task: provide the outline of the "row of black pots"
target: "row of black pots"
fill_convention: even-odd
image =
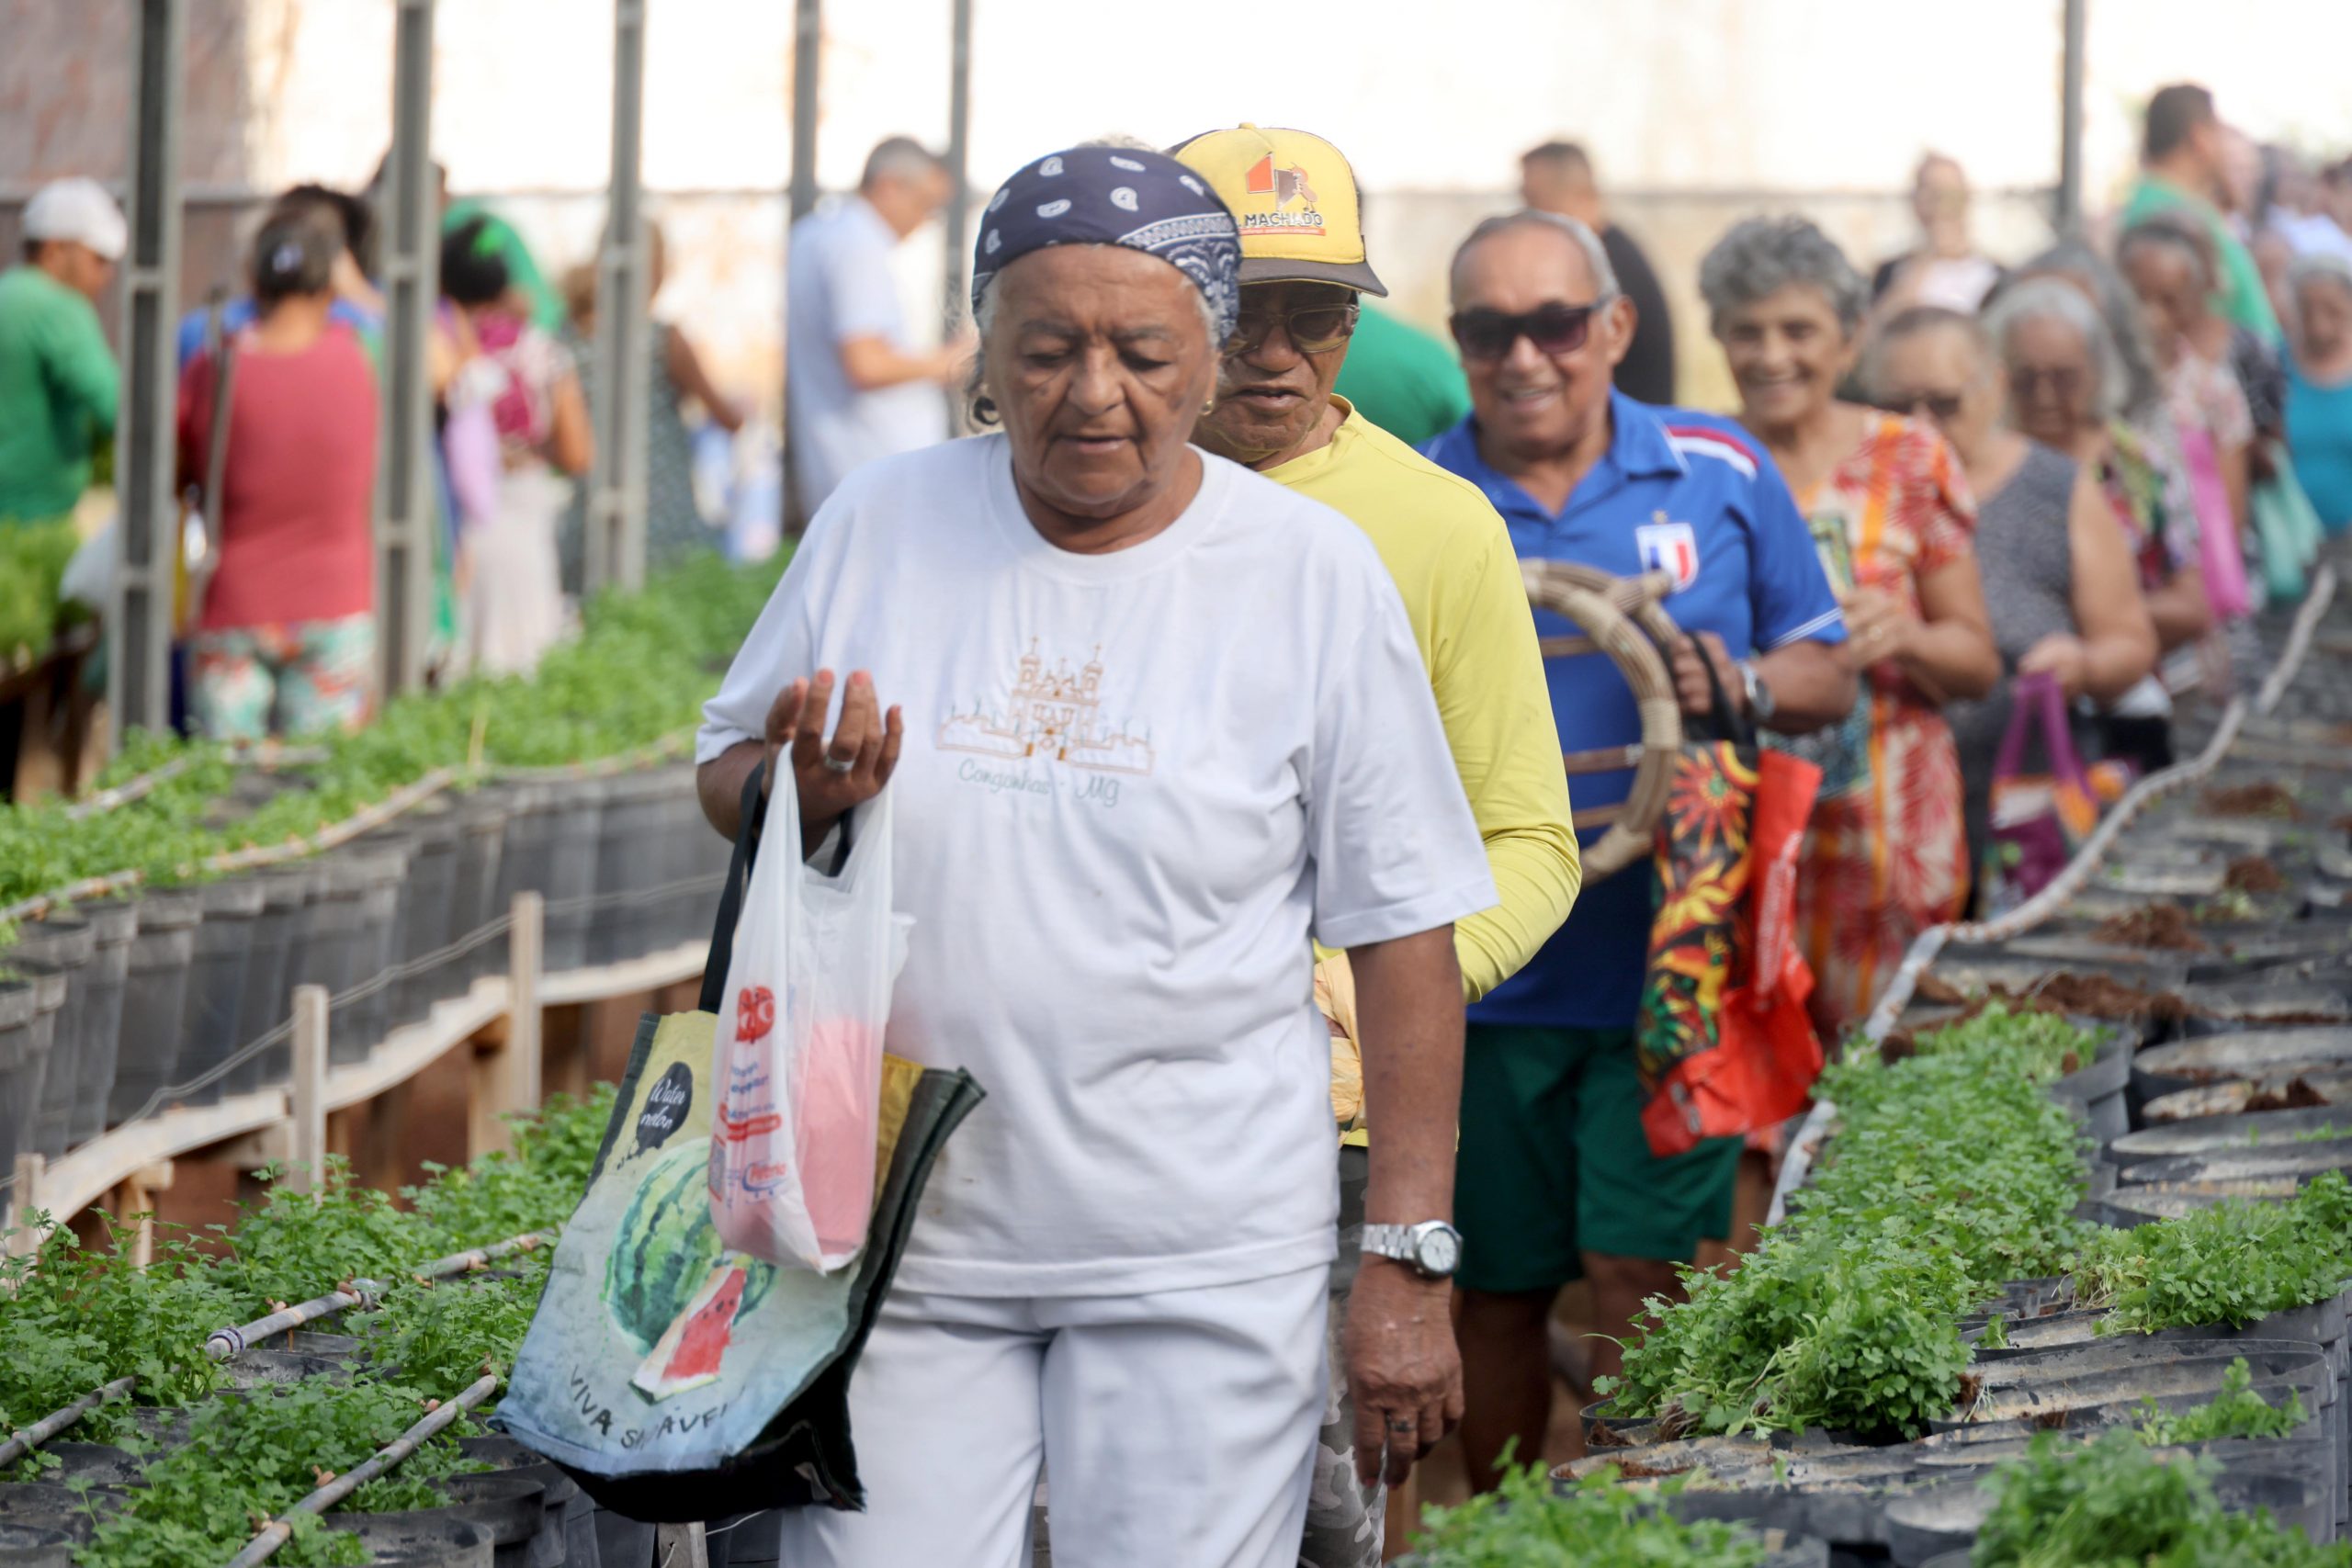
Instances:
[[[702,823],[690,767],[675,766],[607,778],[522,780],[423,803],[390,824],[315,859],[188,887],[146,889],[26,924],[17,945],[0,954],[0,1172],[10,1168],[19,1147],[54,1157],[163,1100],[201,1104],[284,1080],[291,1060],[283,1032],[294,987],[317,983],[337,998],[329,1023],[332,1064],[358,1062],[392,1030],[414,1021],[506,963],[504,939],[479,940],[527,888],[548,899],[544,964],[550,972],[617,962],[695,941],[703,932],[726,869],[728,846]],[[275,1031],[281,1038],[196,1089],[181,1089]]]

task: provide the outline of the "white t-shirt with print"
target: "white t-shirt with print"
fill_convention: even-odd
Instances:
[[[1340,948],[1430,931],[1493,905],[1497,898],[1400,601],[1369,540],[1336,512],[1211,456],[1194,502],[1164,532],[1125,551],[1080,556],[1048,544],[1020,510],[1004,437],[992,434],[878,461],[856,473],[822,509],[714,700],[706,707],[698,760],[758,736],[776,692],[820,668],[872,671],[881,702],[903,706],[906,739],[894,788],[896,907],[917,921],[888,1028],[889,1049],[920,1064],[969,1068],[989,1095],[935,1166],[897,1280],[908,1290],[981,1296],[1130,1293],[1227,1284],[1313,1266],[1335,1256],[1336,1190],[1328,1091],[1329,1032],[1312,1005],[1310,936]]]

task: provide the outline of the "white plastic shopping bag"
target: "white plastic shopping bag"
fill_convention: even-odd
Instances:
[[[855,1259],[864,1247],[873,1206],[884,1044],[890,994],[912,919],[892,915],[891,795],[888,789],[856,811],[847,862],[837,875],[824,875],[802,863],[796,792],[788,775],[773,789],[761,852],[749,876],[715,1034],[713,1080],[718,1087],[707,1179],[715,1228],[725,1246],[778,1264],[828,1273]]]

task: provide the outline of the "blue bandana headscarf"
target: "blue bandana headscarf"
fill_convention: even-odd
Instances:
[[[1051,246],[1072,243],[1114,244],[1149,253],[1172,265],[1204,293],[1218,323],[1220,343],[1232,335],[1238,316],[1240,249],[1235,219],[1206,183],[1176,160],[1147,149],[1083,147],[1044,157],[1018,171],[996,192],[988,208],[976,250],[972,293],[975,310],[994,274],[1020,256]]]

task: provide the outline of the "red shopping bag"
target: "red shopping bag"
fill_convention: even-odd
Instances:
[[[1681,1056],[1664,1070],[1643,1113],[1644,1133],[1653,1153],[1661,1157],[1688,1151],[1702,1140],[1741,1134],[1784,1121],[1803,1108],[1825,1059],[1806,1007],[1815,979],[1792,941],[1797,861],[1822,775],[1820,768],[1784,752],[1767,750],[1758,756],[1747,802],[1746,879],[1730,934],[1730,984],[1722,991],[1713,1044]]]

